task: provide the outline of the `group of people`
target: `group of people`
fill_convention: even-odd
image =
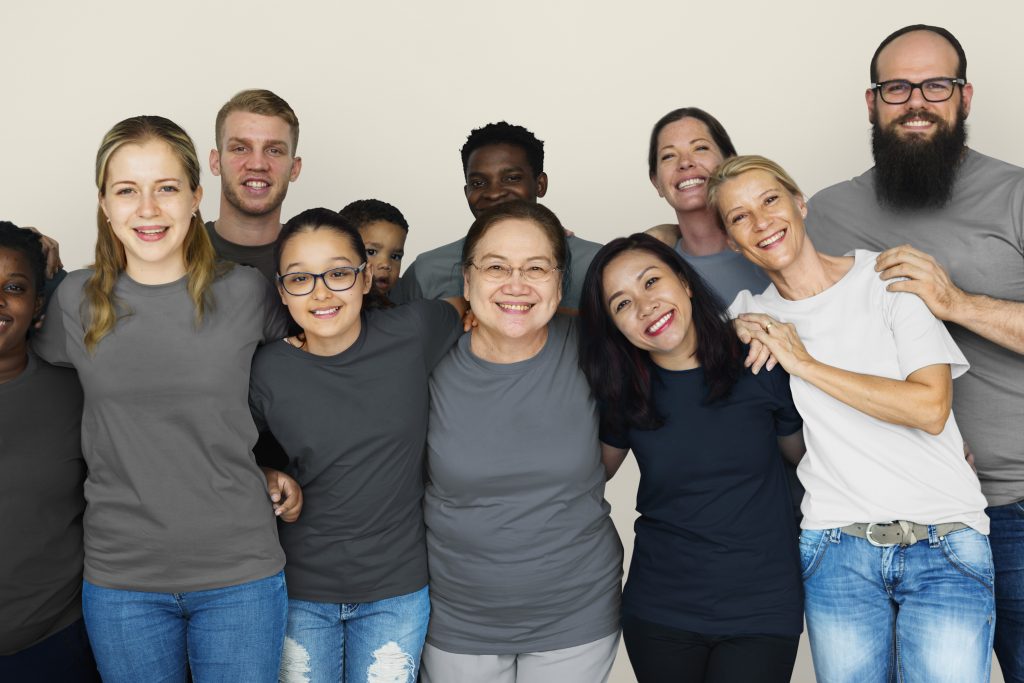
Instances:
[[[946,29],[915,24],[887,36],[873,55],[867,99],[876,167],[807,200],[784,168],[758,155],[739,156],[722,123],[700,108],[675,109],[653,126],[648,157],[651,183],[675,212],[677,221],[601,245],[570,234],[539,200],[547,193],[543,143],[523,127],[502,122],[475,129],[462,149],[465,192],[474,220],[464,238],[420,255],[400,278],[408,222],[398,209],[377,199],[303,211],[281,225],[281,202],[301,171],[297,118],[285,101],[266,90],[243,91],[220,109],[209,167],[221,180],[220,218],[203,223],[197,150],[181,127],[158,115],[128,118],[109,130],[96,156],[97,242],[93,266],[67,275],[45,306],[45,242],[31,231],[0,223],[0,442],[11,481],[5,557],[0,562],[0,679],[130,681],[345,681],[587,683],[608,680],[621,634],[638,681],[789,681],[806,617],[817,678],[824,682],[987,682],[994,646],[1007,681],[1024,682],[1024,455],[1015,436],[1024,400],[1024,171],[965,147],[972,91],[963,48]],[[603,488],[632,450],[640,470],[633,558],[622,590],[622,551]],[[806,492],[794,517],[792,466]]]

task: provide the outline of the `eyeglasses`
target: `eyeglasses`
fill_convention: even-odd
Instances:
[[[502,263],[493,263],[478,265],[470,262],[469,265],[480,271],[482,277],[486,280],[497,283],[506,282],[512,278],[514,272],[518,271],[524,281],[535,283],[541,283],[549,280],[554,272],[559,271],[559,267],[549,267],[538,265],[515,267]]]
[[[927,79],[921,82],[913,82],[901,79],[885,81],[871,84],[871,88],[877,91],[885,103],[892,104],[904,104],[910,99],[915,88],[920,90],[922,95],[925,100],[933,103],[947,101],[952,97],[956,85],[962,86],[966,84],[966,80],[959,78],[946,78],[942,77]]]
[[[355,285],[359,273],[363,272],[366,266],[365,262],[356,267],[348,266],[340,266],[318,274],[301,272],[289,273],[277,276],[277,279],[288,294],[295,296],[302,296],[310,294],[314,291],[317,279],[322,280],[327,288],[336,292],[346,291]]]

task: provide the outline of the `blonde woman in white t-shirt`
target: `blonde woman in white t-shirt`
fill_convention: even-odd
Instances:
[[[804,230],[806,206],[798,186],[782,168],[764,157],[742,156],[726,161],[709,180],[709,199],[720,214],[731,246],[764,270],[773,283],[762,295],[741,292],[731,307],[742,340],[757,342],[790,373],[793,398],[803,417],[807,452],[797,471],[806,490],[800,546],[805,593],[805,608],[817,680],[844,683],[884,683],[888,680],[961,683],[989,681],[994,620],[993,572],[984,500],[976,476],[964,458],[962,439],[951,412],[952,379],[967,371],[967,363],[945,329],[916,295],[888,291],[874,270],[875,254],[861,250],[838,258],[817,252]],[[756,372],[761,360],[750,359]]]

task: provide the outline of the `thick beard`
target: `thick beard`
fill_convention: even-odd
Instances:
[[[915,112],[907,116],[925,117],[939,126],[931,140],[903,139],[895,131],[902,119],[897,119],[885,130],[876,121],[873,126],[872,146],[875,163],[874,183],[876,196],[879,202],[895,210],[937,209],[945,206],[951,198],[954,184],[963,156],[967,135],[964,115],[962,109],[958,113],[955,125],[951,129],[944,121],[925,112]]]

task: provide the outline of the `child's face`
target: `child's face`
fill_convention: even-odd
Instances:
[[[368,269],[373,279],[374,286],[383,293],[388,293],[400,277],[401,263],[404,253],[404,247],[408,231],[393,223],[381,220],[369,223],[361,227],[359,231],[366,248]]]
[[[22,252],[7,248],[0,248],[0,358],[15,354],[24,354],[27,334],[36,315],[41,312],[42,300],[36,290],[31,268],[27,258]]]

